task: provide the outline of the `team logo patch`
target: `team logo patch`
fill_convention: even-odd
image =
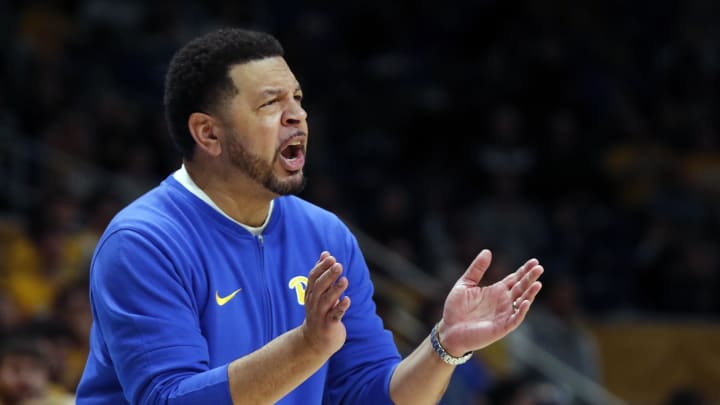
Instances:
[[[308,278],[305,276],[296,276],[289,280],[288,288],[295,290],[296,295],[298,304],[304,305],[305,301],[305,293],[307,286]]]

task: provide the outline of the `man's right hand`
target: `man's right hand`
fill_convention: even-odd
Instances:
[[[306,318],[300,328],[302,335],[310,348],[320,354],[329,357],[341,348],[345,342],[346,336],[346,329],[341,319],[351,304],[350,298],[346,296],[339,299],[348,286],[348,279],[342,275],[342,265],[327,251],[321,253],[320,258],[309,274],[305,294],[305,306]]]
[[[323,252],[308,276],[304,299],[305,311],[305,320],[300,326],[284,333],[257,350],[230,363],[228,370],[228,377],[233,403],[275,403],[309,378],[327,362],[330,357],[344,345],[346,337],[346,329],[341,319],[351,304],[349,297],[340,298],[348,286],[348,279],[342,276],[342,265],[328,252]]]

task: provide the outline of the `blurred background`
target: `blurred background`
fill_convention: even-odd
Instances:
[[[494,260],[485,282],[499,280],[532,256],[545,264],[544,289],[524,325],[504,340],[480,352],[456,372],[443,403],[499,405],[582,404],[697,405],[720,404],[720,140],[718,113],[720,58],[720,4],[711,0],[659,1],[457,1],[251,1],[31,0],[0,3],[0,404],[17,404],[29,397],[46,404],[69,402],[85,363],[91,317],[87,299],[87,275],[94,244],[117,210],[179,168],[180,161],[167,133],[162,108],[163,76],[171,55],[192,37],[226,25],[271,31],[284,45],[288,62],[303,85],[311,132],[307,187],[301,196],[339,214],[357,233],[372,272],[379,309],[404,354],[423,339],[437,320],[448,289],[482,247],[493,250]]]

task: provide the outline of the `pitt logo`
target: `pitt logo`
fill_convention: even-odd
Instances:
[[[305,299],[305,293],[307,285],[308,279],[306,276],[295,276],[289,281],[288,286],[289,289],[294,289],[296,293],[298,303],[301,305],[304,305]]]

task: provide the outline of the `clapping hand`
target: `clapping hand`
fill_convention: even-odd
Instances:
[[[339,350],[345,342],[346,336],[346,329],[341,319],[350,306],[350,297],[340,297],[349,285],[346,277],[342,276],[343,268],[329,252],[322,252],[321,256],[309,274],[308,278],[304,304],[306,313],[306,318],[302,326],[303,335],[309,346],[319,353],[329,356]]]
[[[490,265],[492,258],[490,250],[482,250],[470,265],[463,276],[455,283],[445,302],[442,319],[438,327],[440,341],[450,355],[459,357],[467,352],[481,349],[502,338],[518,327],[525,317],[534,299],[541,288],[541,283],[537,280],[543,272],[543,268],[536,259],[530,259],[517,270],[496,283],[486,286],[478,285]]]

